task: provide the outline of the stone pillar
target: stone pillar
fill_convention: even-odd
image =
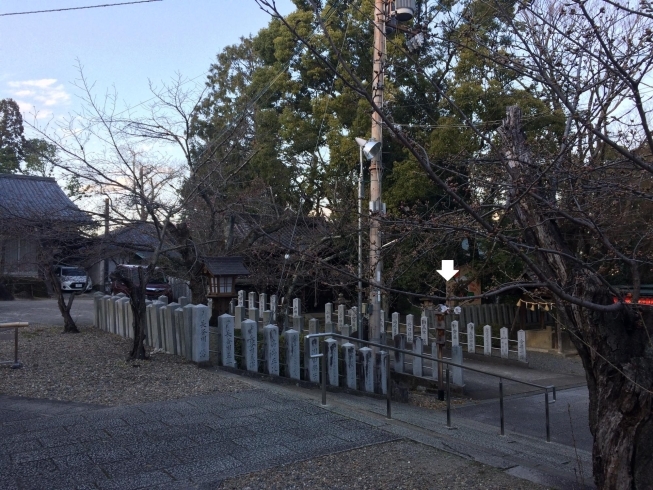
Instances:
[[[403,352],[394,351],[394,368],[395,372],[400,373],[404,373],[404,362],[405,356]],[[396,334],[393,338],[395,348],[402,349],[406,349],[406,336],[403,334]]]
[[[279,376],[279,335],[277,326],[270,324],[264,327],[265,351],[265,361],[266,373],[269,374]]]
[[[266,311],[262,311],[262,323],[265,325],[273,324],[273,322],[272,315],[270,310],[264,310]]]
[[[245,292],[244,290],[240,290],[239,292],[238,290],[238,297],[237,295],[238,300],[237,305],[239,307],[243,307],[245,306],[244,301],[245,303]]]
[[[248,311],[248,319],[253,321],[257,323],[258,325],[259,319],[259,309],[257,308],[249,308]]]
[[[158,301],[165,304],[166,306],[168,303],[168,297],[163,295],[161,296],[159,296]]]
[[[337,322],[338,328],[341,332],[345,324],[345,305],[341,304],[338,307]]]
[[[423,360],[421,357],[413,356],[413,375],[419,377],[423,376]],[[417,337],[417,335],[414,339],[413,348],[413,352],[417,354],[423,354],[423,342],[422,337]]]
[[[413,344],[414,342],[414,317],[412,314],[408,314],[406,318],[406,338],[408,343]]]
[[[202,305],[193,305],[192,320],[192,332],[193,354],[193,361],[197,363],[209,362],[209,321],[211,314],[211,312],[208,306]]]
[[[392,337],[394,340],[396,336],[399,335],[399,314],[398,312],[394,312],[391,317],[392,319]]]
[[[340,330],[341,335],[343,335],[347,337],[351,337],[351,329],[349,325],[346,324],[342,326]]]
[[[293,315],[294,317],[298,317],[302,315],[301,304],[301,300],[298,298],[294,298],[293,301]]]
[[[334,339],[329,338],[325,341],[327,345],[327,383],[332,386],[339,386],[338,352],[338,342]]]
[[[246,316],[245,306],[236,306],[234,310],[235,324],[235,329],[241,329],[241,325],[243,321],[247,319]],[[241,338],[242,336],[242,330],[241,332]]]
[[[102,297],[102,293],[97,292],[93,294],[94,310],[94,324],[95,328],[100,328],[101,309],[100,302]]]
[[[387,374],[386,365],[387,361],[388,353],[387,351],[381,351],[376,354],[376,367],[375,371],[376,375],[375,385],[379,394],[387,394],[387,379],[386,372]]]
[[[500,337],[501,357],[507,359],[509,358],[509,353],[508,328],[504,327],[500,329]]]
[[[259,303],[258,308],[260,312],[266,311],[267,305],[267,294],[265,293],[260,293],[259,296]]]
[[[187,297],[183,296],[182,296],[178,298],[178,303],[182,308],[190,303]]]
[[[305,357],[304,361],[305,371],[305,380],[312,382],[320,382],[319,375],[320,358],[310,358],[311,355],[316,355],[320,353],[319,337],[314,337],[312,338],[305,338]]]
[[[452,347],[460,345],[459,338],[459,325],[458,321],[455,320],[451,322],[451,343]]]
[[[333,306],[332,303],[326,303],[325,306],[325,332],[328,333],[332,333],[334,332],[332,319],[332,310]]]
[[[345,384],[347,388],[356,390],[356,352],[354,344],[348,342],[342,345],[344,361],[344,374]]]
[[[245,360],[245,364],[246,370],[253,372],[258,372],[258,365],[257,350],[258,352],[257,340],[258,328],[256,323],[252,320],[244,320],[241,324],[241,331],[243,338],[243,356]]]
[[[431,356],[434,360],[431,362],[432,366],[432,379],[435,381],[439,380],[438,379],[438,362],[435,360],[438,359],[438,344],[434,343],[433,343],[431,347]],[[443,369],[447,369],[446,368],[443,364]]]
[[[156,311],[158,332],[158,337],[159,343],[157,347],[165,350],[166,345],[165,318],[165,313],[167,306],[167,302],[165,303],[159,301],[157,306]]]
[[[257,308],[256,303],[256,296],[257,296],[255,292],[249,292],[248,297],[248,302],[247,307],[249,310]]]
[[[299,380],[300,378],[300,355],[299,336],[299,332],[293,329],[289,329],[283,334],[286,340],[286,374],[288,378]]]
[[[518,360],[522,362],[528,362],[527,356],[526,345],[525,330],[520,330],[517,332],[518,336]]]
[[[175,317],[174,312],[180,305],[174,302],[166,306],[165,312],[166,332],[166,339],[167,345],[166,352],[177,355],[178,353],[178,342],[177,329],[175,323]]]
[[[319,333],[319,320],[313,318],[309,320],[309,327],[308,331],[309,335],[311,334],[315,334]]]
[[[492,354],[492,341],[491,337],[492,333],[490,325],[486,325],[483,327],[484,347],[484,355],[489,356],[493,355]]]
[[[353,335],[358,329],[358,308],[356,307],[352,307],[350,311],[350,315],[351,335]]]
[[[220,342],[220,365],[236,368],[235,352],[234,317],[228,314],[224,314],[218,317],[218,326]]]
[[[276,323],[277,319],[277,296],[273,294],[270,298],[270,310],[272,317],[272,322]]]
[[[420,335],[424,346],[428,346],[428,318],[426,315],[422,315],[421,320],[421,326]]]
[[[369,347],[364,347],[359,349],[360,365],[360,390],[367,392],[374,393],[374,381],[372,351]]]
[[[194,305],[190,304],[183,307],[184,323],[184,331],[186,346],[187,355],[187,359],[192,361],[194,358],[193,331],[193,317]]]
[[[130,332],[134,332],[133,331],[132,325],[129,321],[130,317],[129,313],[131,309],[130,298],[122,298],[120,302],[121,304],[121,313],[122,317],[121,322],[121,335],[125,338],[129,338],[133,336],[133,333],[130,336]]]
[[[179,337],[179,349],[178,354],[183,357],[187,359],[189,358],[187,352],[188,351],[186,343],[186,339],[185,335],[186,327],[184,323],[184,312],[183,308],[176,308],[174,311],[175,322],[177,333]]]
[[[467,326],[467,332],[468,352],[471,353],[475,353],[476,349],[476,340],[475,327],[474,323],[468,323]]]
[[[129,301],[126,304],[126,319],[127,337],[134,340],[134,319],[132,307]],[[145,329],[146,336],[148,335],[147,324],[147,315],[145,324],[140,327]]]

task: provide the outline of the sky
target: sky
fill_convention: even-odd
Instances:
[[[0,99],[12,98],[18,102],[26,119],[32,122],[34,108],[42,120],[64,117],[80,109],[79,91],[73,84],[79,78],[78,63],[83,66],[85,77],[96,84],[94,92],[102,96],[107,89],[115,88],[124,107],[132,107],[150,98],[148,79],[157,84],[170,81],[179,72],[184,78],[202,80],[218,52],[224,47],[238,42],[240,37],[254,34],[267,25],[270,19],[253,0],[165,0],[158,2],[100,8],[24,15],[0,16]],[[1,0],[0,14],[40,10],[88,6],[124,2],[129,0]],[[284,15],[290,13],[294,6],[290,0],[276,0],[279,9]]]

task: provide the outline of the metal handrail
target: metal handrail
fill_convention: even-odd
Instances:
[[[544,391],[545,399],[546,437],[546,441],[550,443],[549,390],[552,390],[553,398],[554,403],[556,400],[556,389],[554,385],[545,386],[508,377],[487,372],[442,359],[438,359],[424,354],[420,354],[410,351],[374,342],[346,336],[340,334],[324,332],[326,333],[310,334],[305,339],[328,337],[334,337],[344,339],[348,341],[393,351],[420,358],[445,364],[447,367],[447,385],[449,382],[449,366],[457,367],[482,374],[499,378],[501,433],[503,437],[505,434],[504,426],[503,393],[503,380],[507,380],[541,389]],[[322,358],[322,405],[326,405],[326,370],[327,344],[323,341],[323,346],[322,353],[308,356],[311,358]],[[389,359],[388,354],[386,372],[387,418],[391,420],[391,393]],[[451,427],[450,401],[449,386],[447,388],[447,426]]]
[[[0,324],[0,330],[5,330],[14,329],[14,361],[1,361],[0,365],[11,364],[11,369],[18,369],[22,367],[22,363],[19,362],[18,355],[18,329],[20,328],[29,327],[29,323],[25,322],[13,322],[11,323],[6,323]]]

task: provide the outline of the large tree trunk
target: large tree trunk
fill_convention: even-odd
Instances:
[[[561,320],[569,331],[585,368],[589,392],[589,426],[594,437],[593,454],[594,481],[600,489],[636,489],[653,488],[653,342],[653,313],[649,308],[626,304],[621,310],[606,313],[578,306],[557,298],[557,302]],[[548,279],[554,281],[574,297],[600,305],[613,304],[613,298],[597,275],[560,255],[575,255],[559,232],[555,220],[528,193],[524,196],[520,194],[536,180],[521,123],[521,112],[518,107],[510,107],[500,133],[503,140],[503,150],[512,184],[510,195],[516,223],[523,229],[526,243],[539,248],[536,254],[538,265]],[[542,252],[542,249],[561,253]]]

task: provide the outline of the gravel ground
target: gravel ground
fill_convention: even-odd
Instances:
[[[570,374],[574,375],[585,376],[585,372],[581,360],[579,356],[572,356],[564,357],[560,355],[530,351],[528,353],[528,359],[530,367],[536,369],[562,374]]]
[[[440,488],[466,490],[471,489],[485,489],[540,490],[546,487],[513,477],[497,469],[464,459],[412,441],[403,440],[335,454],[225,480],[219,488],[228,489],[340,489],[363,489],[386,490],[413,489],[419,490]]]
[[[6,366],[0,366],[0,393],[20,396],[110,405],[125,405],[174,399],[200,394],[241,391],[252,388],[248,384],[202,369],[178,356],[160,353],[152,355],[150,360],[140,361],[126,361],[131,341],[92,327],[80,327],[80,334],[63,334],[61,327],[37,326],[22,329],[19,338],[19,358],[24,365],[23,369],[13,370]],[[13,359],[13,342],[0,341],[0,360]]]

